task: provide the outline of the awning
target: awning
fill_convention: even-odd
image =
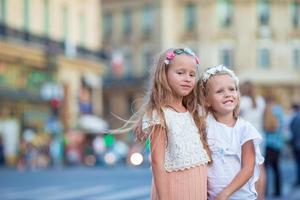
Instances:
[[[32,92],[28,90],[24,89],[11,89],[0,87],[0,99],[6,99],[16,101],[23,101],[25,100],[35,102],[47,102],[43,99],[42,99],[40,95],[36,92]]]

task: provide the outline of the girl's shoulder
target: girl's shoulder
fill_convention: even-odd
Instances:
[[[261,135],[255,127],[248,121],[241,117],[239,117],[236,126],[237,133],[241,138],[242,143],[243,143],[249,140],[254,140],[259,142],[260,143],[262,139]]]
[[[157,110],[151,110],[153,111],[148,111],[144,113],[142,121],[144,122],[145,120],[145,122],[150,121],[155,122],[159,122],[159,116]]]
[[[243,117],[239,116],[236,122],[236,126],[240,127],[241,126],[251,126],[251,123],[245,119]]]
[[[257,132],[256,128],[247,120],[242,117],[238,117],[238,119],[236,123],[236,127],[239,131],[240,129],[240,132],[246,132],[251,131],[255,130],[253,131]]]
[[[152,125],[159,124],[164,125],[162,124],[167,123],[168,125],[168,121],[173,121],[174,118],[181,118],[185,116],[189,112],[183,113],[179,113],[169,108],[165,107],[164,107],[159,111],[155,109],[151,111],[146,112],[143,117],[142,122],[143,120],[143,125],[147,125],[147,124],[151,126]]]
[[[152,126],[157,124],[161,124],[161,119],[160,119],[157,111],[155,110],[151,110],[153,111],[149,111],[144,114],[142,120],[142,130],[147,129]]]

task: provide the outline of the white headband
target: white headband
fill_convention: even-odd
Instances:
[[[226,74],[227,74],[232,77],[237,86],[239,85],[239,80],[238,78],[233,71],[229,69],[225,66],[221,64],[222,65],[218,65],[213,67],[208,68],[203,74],[201,79],[203,80],[201,81],[207,82],[211,76],[217,74],[215,73],[224,72]]]

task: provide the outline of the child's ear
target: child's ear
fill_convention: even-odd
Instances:
[[[208,98],[209,97],[205,97],[205,107],[211,107],[211,104]]]

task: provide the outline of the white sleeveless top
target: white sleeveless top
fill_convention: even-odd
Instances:
[[[164,165],[165,169],[169,172],[182,170],[208,163],[210,160],[206,151],[203,147],[198,129],[195,124],[194,120],[189,112],[180,113],[168,108],[164,108],[163,111],[166,123],[167,137],[168,144],[166,145],[165,154],[165,160]],[[152,125],[161,124],[161,121],[158,116],[155,110],[152,115],[152,119],[144,115],[142,122],[142,130],[146,133],[150,133]]]

